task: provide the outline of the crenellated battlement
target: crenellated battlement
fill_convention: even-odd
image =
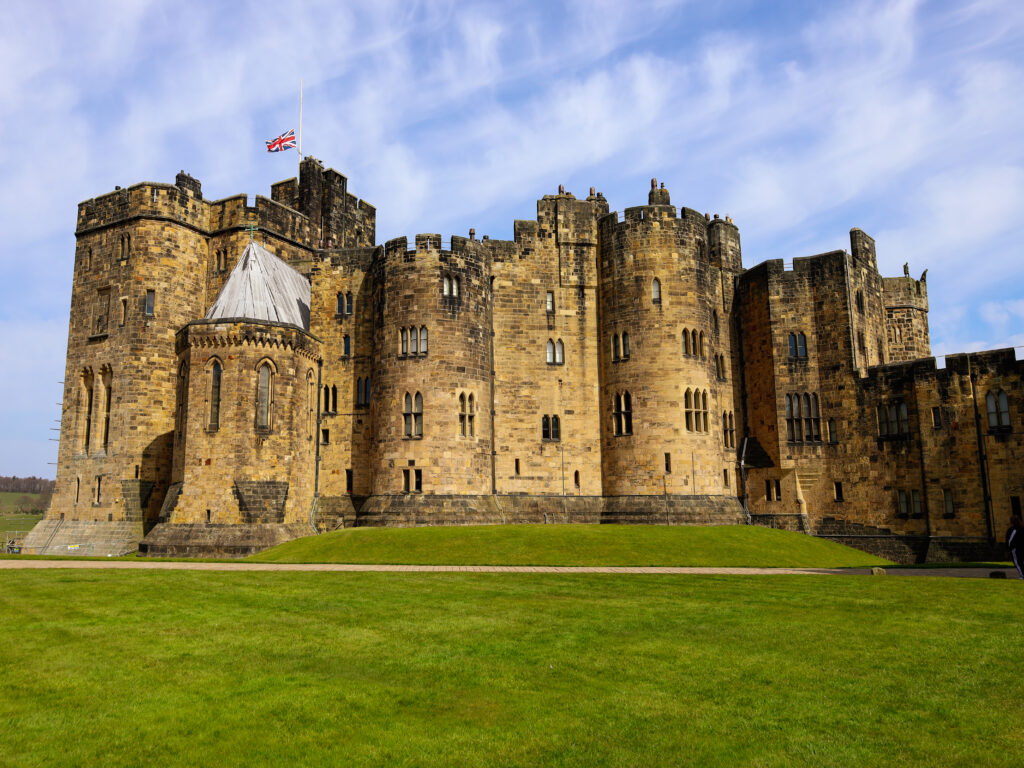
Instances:
[[[929,308],[928,303],[926,273],[919,279],[915,279],[908,276],[898,277],[882,277],[883,293],[883,301],[886,307],[891,309],[898,308],[910,308],[927,312]]]
[[[184,189],[175,185],[152,182],[143,182],[124,189],[116,189],[109,193],[79,202],[76,229],[76,235],[80,236],[101,228],[127,223],[142,218],[153,218],[174,221],[205,232],[209,225],[209,204],[201,198],[195,197],[191,189]]]

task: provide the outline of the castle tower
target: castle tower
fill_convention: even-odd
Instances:
[[[45,519],[26,542],[26,551],[58,551],[66,541],[80,547],[77,551],[101,554],[132,550],[142,535],[144,521],[154,521],[170,480],[175,406],[175,333],[186,321],[204,313],[208,212],[198,181],[182,172],[174,185],[145,183],[85,201],[78,208],[75,272],[72,294],[56,489]]]
[[[883,296],[889,357],[891,362],[903,362],[931,356],[928,321],[927,270],[916,280],[909,276],[909,268],[905,265],[903,277],[883,278]]]
[[[600,221],[600,319],[603,491],[612,510],[618,497],[663,496],[665,521],[688,522],[735,519],[739,512],[734,441],[737,412],[729,379],[733,372],[733,342],[728,314],[734,275],[713,261],[709,251],[709,227],[703,215],[685,208],[677,215],[667,191],[652,179],[651,205],[626,209],[623,223],[611,214]],[[730,264],[739,260],[738,243],[718,233],[715,244]],[[723,286],[728,284],[728,301],[723,301]]]
[[[416,235],[414,250],[403,237],[387,242],[383,256],[372,265],[374,328],[373,393],[370,412],[375,436],[370,458],[372,495],[360,516],[381,516],[393,524],[413,524],[423,496],[446,497],[477,497],[491,494],[491,424],[489,416],[491,393],[490,322],[490,262],[483,244],[453,237],[450,249],[443,249],[440,234]],[[471,498],[460,501],[466,515],[473,516]],[[437,513],[445,504],[435,498],[428,508]]]
[[[177,334],[177,423],[174,438],[173,482],[161,513],[161,522],[147,536],[139,551],[152,555],[244,555],[308,533],[314,493],[320,342],[309,334],[310,285],[307,279],[255,242],[249,243],[205,319],[191,322]]]

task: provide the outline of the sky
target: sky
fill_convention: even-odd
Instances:
[[[511,238],[513,220],[535,218],[537,199],[562,185],[581,198],[594,185],[616,210],[645,203],[651,177],[664,181],[675,205],[733,217],[741,232],[744,266],[849,248],[849,229],[856,226],[875,236],[882,275],[927,273],[933,354],[1024,345],[1024,6],[1019,0],[787,2],[653,0],[557,2],[295,2],[46,2],[9,4],[0,38],[0,127],[6,139],[0,157],[0,474],[54,476],[70,299],[77,203],[140,181],[172,183],[179,169],[198,177],[208,200],[241,193],[268,195],[271,183],[295,175],[296,152],[267,154],[264,142],[298,125],[298,82],[303,81],[303,150],[349,177],[349,190],[377,206],[377,241],[424,232]]]

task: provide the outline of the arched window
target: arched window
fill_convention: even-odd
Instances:
[[[364,384],[364,404],[369,405],[370,401],[371,389],[371,377],[366,377]]]
[[[612,340],[612,358],[614,362],[620,360],[620,339],[618,334],[614,334]]]
[[[728,416],[729,428],[729,446],[735,449],[736,445],[735,440],[734,416],[733,412],[730,411]]]
[[[877,412],[878,432],[880,437],[886,437],[888,434],[888,428],[887,409],[885,405],[879,405],[877,408]]]
[[[727,412],[723,412],[722,416],[723,436],[724,443],[725,447],[729,447],[728,415]]]
[[[622,332],[622,359],[628,359],[630,356],[630,350],[629,337],[628,332]]]
[[[1010,426],[1008,403],[1008,398],[1004,390],[999,390],[998,393],[990,392],[986,395],[986,401],[988,416],[988,424],[991,429]]]
[[[693,421],[694,423],[693,394],[690,389],[687,389],[684,394],[684,412],[686,431],[694,431]]]
[[[351,340],[349,335],[345,335],[343,338],[343,352],[344,356],[351,356]]]
[[[625,391],[622,396],[622,420],[623,434],[629,435],[632,434],[632,417],[631,396],[629,392]]]
[[[414,355],[418,354],[419,345],[418,340],[418,329],[412,326],[409,330],[409,348],[410,354]]]
[[[548,415],[542,415],[542,440],[550,440],[551,436],[550,433],[550,421]]]
[[[707,392],[705,389],[702,393],[702,409],[703,431],[705,433],[709,432],[709,413]]]
[[[705,340],[703,331],[701,331],[699,335],[699,357],[702,359],[706,359],[705,346]]]
[[[898,433],[902,435],[909,434],[909,430],[908,409],[906,403],[900,402],[898,409]]]
[[[661,284],[659,279],[655,277],[652,283],[652,301],[655,303],[661,303]]]
[[[401,343],[400,347],[402,356],[408,354],[408,333],[406,328],[402,328],[400,333]]]
[[[813,441],[813,421],[810,395],[804,392],[803,397],[804,429],[804,434],[808,442]]]
[[[558,415],[553,415],[551,418],[551,439],[556,441],[560,440],[560,420]]]
[[[838,435],[836,422],[834,418],[830,418],[827,423],[829,444],[836,444],[838,441]]]
[[[465,393],[459,393],[459,415],[460,435],[464,437],[468,435],[468,422],[467,399]]]
[[[101,380],[103,387],[103,394],[104,398],[102,428],[102,447],[105,452],[109,448],[110,415],[112,398],[112,373],[108,367],[101,373]]]
[[[811,395],[812,427],[813,425],[813,438],[815,442],[821,442],[821,422],[819,408],[819,399],[817,393]]]
[[[354,305],[353,296],[351,292],[347,292],[346,296],[345,313],[349,315],[353,314]]]
[[[698,338],[698,333],[695,329],[690,332],[691,343],[690,347],[691,353],[695,357],[699,355]]]
[[[691,353],[690,340],[689,332],[686,328],[682,332],[682,354],[688,357]]]
[[[546,346],[546,360],[547,364],[555,364],[555,347],[553,339],[548,339]]]
[[[420,333],[419,350],[420,354],[427,354],[428,348],[428,332],[426,326],[422,326],[420,329]]]
[[[410,439],[413,435],[413,400],[411,394],[407,392],[404,397],[403,417],[404,427],[404,436]]]
[[[471,393],[468,398],[468,421],[469,437],[475,437],[475,396]]]
[[[459,277],[456,276],[452,278],[452,296],[457,298],[460,294],[460,285],[461,281]]]
[[[75,501],[76,505],[79,501],[80,495],[80,477],[76,477],[75,492]]]
[[[785,413],[787,429],[787,440],[791,442],[795,441],[795,430],[793,420],[793,414],[792,397],[788,393],[785,397]]]
[[[222,366],[218,360],[214,360],[210,368],[209,405],[209,414],[208,429],[215,430],[219,428],[219,418],[221,394]]]
[[[422,437],[423,431],[423,400],[421,395],[418,391],[414,396],[413,413],[413,429],[415,437]]]
[[[331,386],[331,411],[335,413],[337,412],[337,400],[338,390],[336,385]]]
[[[555,363],[561,365],[559,364],[564,364],[564,347],[563,343],[561,339],[558,339],[555,345]]]
[[[342,293],[338,292],[336,295],[336,315],[342,315],[344,311],[344,298]]]
[[[581,488],[580,487],[580,474],[578,470],[577,469],[574,473],[574,484],[577,489]]]
[[[451,280],[449,276],[445,275],[443,278],[443,295],[447,296],[451,295]]]
[[[330,391],[329,386],[325,384],[323,387],[323,406],[322,408],[323,412],[328,413],[330,412]]]
[[[857,309],[860,314],[864,314],[865,311],[864,298],[862,290],[857,290],[855,300],[856,298],[856,305]]]
[[[265,362],[258,367],[258,378],[256,418],[256,429],[269,430],[271,425],[271,412],[273,392],[272,379],[272,370],[269,362]]]
[[[807,350],[806,335],[802,332],[800,332],[797,337],[798,347],[798,357],[803,358],[807,358],[808,355]]]
[[[622,434],[621,394],[617,393],[613,396],[612,404],[613,406],[612,419],[613,435],[617,436]]]
[[[790,333],[788,337],[789,343],[789,357],[793,358],[797,357],[797,342],[795,333]]]
[[[362,378],[357,378],[356,384],[356,388],[355,403],[357,407],[363,404],[362,397],[363,399],[363,382]]]

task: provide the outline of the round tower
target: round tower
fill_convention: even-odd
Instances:
[[[710,255],[708,223],[703,215],[685,208],[678,213],[671,204],[668,190],[652,181],[651,205],[626,209],[622,223],[614,213],[601,220],[600,291],[601,393],[604,494],[609,497],[636,496],[731,496],[735,507],[734,450],[735,410],[731,377],[732,343],[727,311],[733,277]],[[694,506],[686,501],[674,508],[688,512]],[[687,516],[670,518],[685,523]]]
[[[478,242],[453,237],[450,249],[443,249],[440,234],[417,235],[412,249],[404,237],[387,242],[382,257],[373,264],[374,340],[372,418],[375,432],[371,457],[371,498],[363,513],[371,515],[404,503],[396,497],[458,496],[488,495],[492,492],[490,403],[491,399],[490,264],[486,249]]]

